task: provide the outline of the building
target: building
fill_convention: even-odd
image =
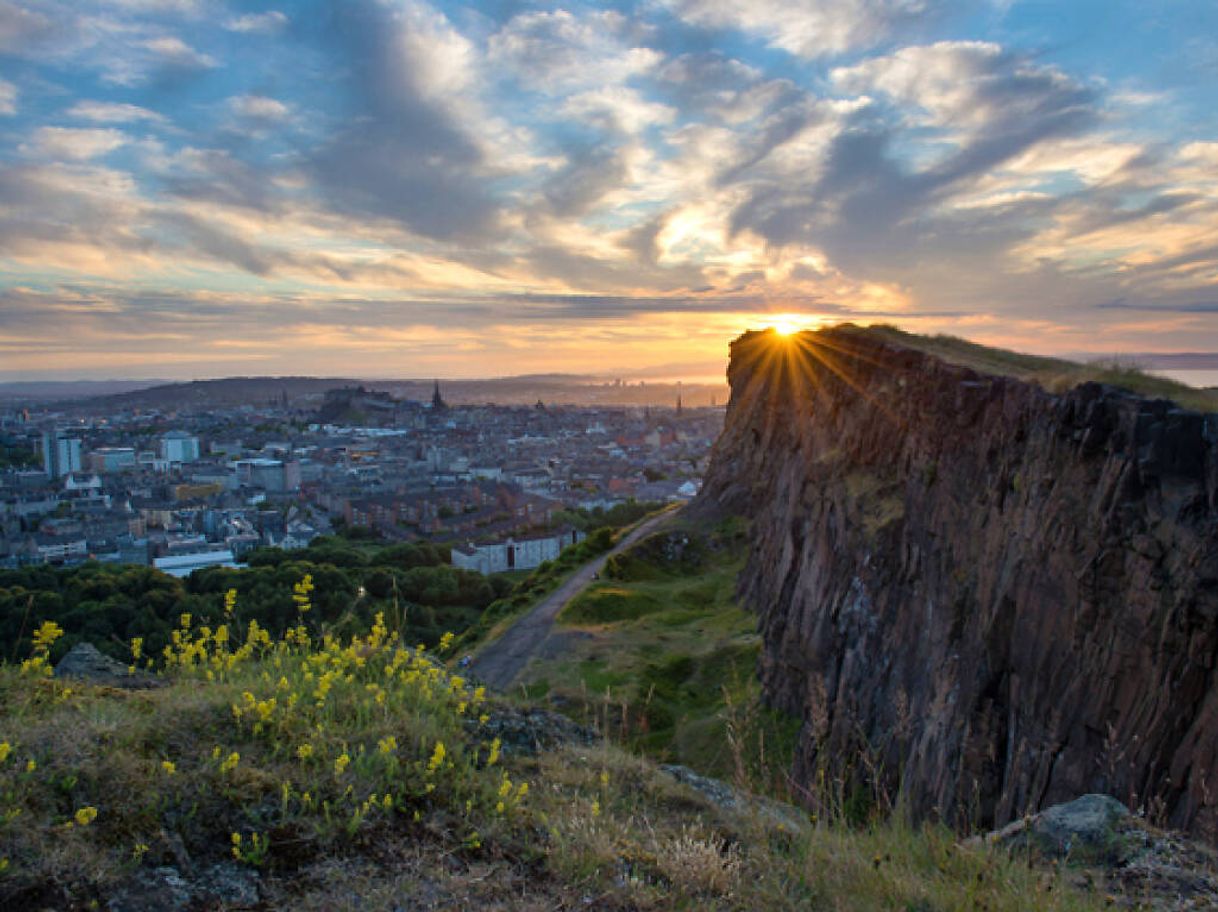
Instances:
[[[196,570],[208,567],[218,567],[237,568],[237,564],[232,550],[226,547],[221,549],[202,551],[158,557],[153,560],[153,565],[158,569],[174,577],[186,577]]]
[[[199,438],[182,431],[170,431],[160,437],[160,452],[161,458],[171,463],[186,463],[198,461],[200,455]]]
[[[58,478],[82,470],[81,443],[79,439],[67,436],[58,431],[52,432],[48,431],[43,433],[42,442],[44,471],[50,478]]]
[[[101,474],[110,474],[134,470],[136,466],[136,454],[134,449],[130,447],[101,447],[91,451],[88,456],[91,471]]]
[[[83,561],[88,555],[88,546],[86,538],[82,535],[70,536],[53,536],[39,535],[36,539],[36,545],[39,558],[43,561],[51,563],[61,563],[69,561]]]
[[[269,493],[284,493],[298,490],[300,486],[300,464],[295,461],[287,461],[264,458],[251,458],[236,461],[237,481],[244,486],[261,488]]]
[[[470,543],[464,546],[454,546],[451,551],[451,563],[456,568],[476,571],[486,574],[516,570],[527,570],[535,568],[545,561],[557,558],[563,549],[582,540],[585,536],[583,532],[572,529],[553,535],[516,541],[511,538],[504,542],[477,545]]]

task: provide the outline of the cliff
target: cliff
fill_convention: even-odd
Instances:
[[[888,331],[846,326],[784,338],[771,332],[746,334],[733,343],[729,371],[732,399],[701,497],[701,507],[726,507],[753,520],[753,546],[739,585],[743,600],[758,613],[764,642],[759,670],[768,700],[803,719],[794,773],[800,783],[866,766],[893,787],[899,780],[913,812],[961,824],[992,826],[1087,792],[1107,792],[1211,840],[1218,835],[1218,419],[1090,382],[1058,395],[1015,378],[985,375],[919,351]]]

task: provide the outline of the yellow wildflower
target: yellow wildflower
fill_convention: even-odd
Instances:
[[[300,745],[297,749],[296,754],[299,759],[306,760],[310,758],[313,754],[314,750],[311,744],[306,742]]]
[[[8,741],[0,742],[0,763],[5,762],[11,753],[12,748]]]
[[[346,751],[334,760],[334,765],[335,775],[340,776],[343,774],[350,763],[350,757]]]
[[[220,771],[225,774],[229,773],[236,769],[240,761],[240,754],[234,751],[230,753],[226,759],[222,763],[220,767]]]
[[[433,772],[441,766],[445,758],[446,752],[444,745],[441,741],[437,741],[435,747],[433,754],[428,764],[428,772]]]
[[[37,768],[37,764],[35,760],[31,758],[27,761],[26,768],[26,773],[31,773],[35,772]]]
[[[487,760],[487,765],[494,765],[500,757],[501,743],[500,739],[496,737],[491,744]]]
[[[382,739],[378,742],[379,751],[384,754],[390,754],[397,750],[398,746],[395,736],[389,736]]]
[[[171,776],[176,773],[176,765],[174,762],[167,760],[163,760],[161,763],[162,768],[166,774]]]
[[[76,810],[74,817],[75,823],[80,826],[87,826],[93,822],[96,818],[98,813],[96,808],[91,806],[87,806]]]
[[[593,800],[591,807],[591,815],[595,817],[599,816],[601,809],[600,804],[598,800]]]
[[[44,621],[34,633],[32,638],[35,648],[41,650],[48,650],[52,644],[62,636],[64,631],[58,624],[52,621]]]

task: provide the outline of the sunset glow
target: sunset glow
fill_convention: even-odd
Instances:
[[[420,0],[302,0],[253,6],[228,0],[19,0],[0,9],[0,379],[318,373],[369,376],[477,376],[554,371],[722,376],[727,341],[750,327],[789,332],[845,321],[883,322],[1044,353],[1218,351],[1218,130],[1213,119],[1213,48],[1201,36],[1218,34],[1218,7],[1192,0],[1160,14],[1130,0],[1083,0],[1063,11],[1021,2],[860,3],[670,0],[650,4],[496,5]]]
[[[768,327],[772,329],[780,336],[788,336],[812,327],[808,326],[806,319],[793,315],[781,315],[774,318]]]

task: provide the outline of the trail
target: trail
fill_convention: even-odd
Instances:
[[[506,690],[544,642],[562,608],[585,588],[603,569],[608,559],[628,548],[649,534],[674,515],[674,511],[666,511],[643,522],[627,535],[608,552],[580,567],[557,589],[511,626],[495,641],[487,646],[472,662],[471,671],[488,685],[499,690]]]

